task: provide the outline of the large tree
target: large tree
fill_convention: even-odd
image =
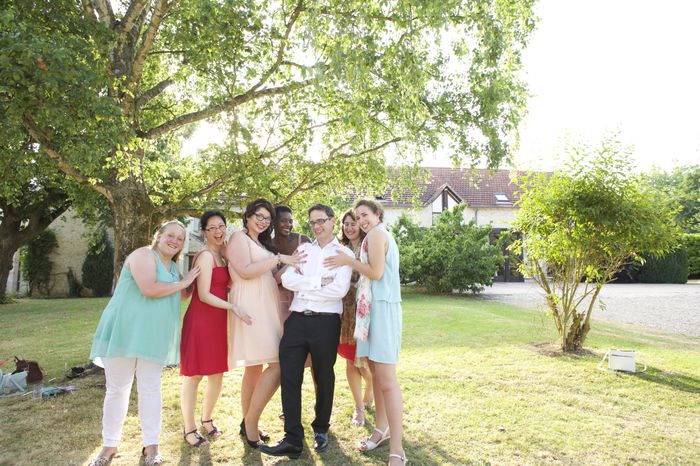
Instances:
[[[12,267],[12,258],[18,249],[28,244],[41,233],[70,206],[70,202],[64,174],[57,171],[52,161],[42,160],[37,157],[35,145],[26,133],[23,138],[21,134],[11,135],[11,129],[5,125],[5,119],[0,115],[0,132],[5,137],[0,137],[0,176],[0,304],[6,301],[6,286],[8,277]]]
[[[160,219],[188,212],[216,198],[239,200],[262,193],[282,202],[313,189],[335,195],[348,186],[369,190],[384,178],[384,149],[392,146],[401,161],[418,161],[422,150],[444,147],[458,159],[485,160],[494,167],[508,154],[508,141],[523,112],[525,91],[518,77],[521,51],[533,26],[532,1],[512,0],[469,1],[283,0],[13,0],[0,8],[0,110],[25,129],[64,173],[105,197],[113,208],[116,271],[130,250],[145,243]],[[188,125],[209,119],[228,127],[227,143],[194,158],[183,159],[178,148]]]
[[[677,245],[679,231],[674,222],[673,211],[658,192],[648,189],[632,171],[629,151],[614,138],[607,138],[596,147],[580,146],[571,148],[570,158],[566,165],[549,176],[542,174],[529,175],[520,180],[521,192],[514,228],[523,233],[523,237],[510,247],[518,253],[526,252],[520,270],[533,278],[543,291],[548,308],[560,337],[560,346],[565,352],[581,349],[591,327],[590,319],[602,287],[614,278],[623,266],[634,260],[640,260],[640,254],[645,253],[657,257],[665,255]]]

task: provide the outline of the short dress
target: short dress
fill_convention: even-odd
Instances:
[[[229,310],[215,307],[200,301],[197,290],[197,285],[195,280],[192,298],[183,321],[180,351],[181,355],[180,374],[184,376],[212,375],[228,371],[228,318]],[[230,277],[227,266],[215,266],[212,270],[210,293],[227,302]],[[194,264],[201,253],[212,253],[206,250],[199,253],[195,258]]]
[[[283,330],[280,318],[280,305],[277,284],[270,270],[260,276],[252,279],[245,279],[236,273],[234,268],[229,267],[232,280],[231,297],[232,303],[251,316],[252,325],[248,325],[236,316],[232,316],[229,325],[230,353],[229,367],[242,367],[279,362],[279,345]],[[247,240],[252,263],[271,258],[274,254],[256,243],[245,232],[235,234],[244,234]]]
[[[399,254],[397,245],[392,235],[381,225],[375,226],[387,236],[388,242],[384,272],[381,279],[371,281],[371,291],[372,295],[370,315],[369,334],[367,341],[357,340],[356,357],[366,357],[372,361],[387,364],[397,364],[401,345],[402,323],[402,315],[399,270]]]
[[[102,314],[94,336],[89,358],[101,366],[101,358],[140,358],[163,366],[177,364],[179,360],[180,320],[180,311],[181,293],[178,291],[160,298],[147,298],[141,292],[131,273],[128,264],[124,264],[113,295]],[[171,261],[169,270],[164,266],[156,252],[152,252],[155,257],[156,281],[168,283],[179,281],[180,277],[175,263]]]
[[[338,347],[338,354],[345,359],[355,361],[356,343],[354,336],[357,290],[356,286],[359,276],[359,272],[353,271],[351,278],[351,285],[349,290],[343,299],[343,310],[341,316],[341,328],[340,339]],[[354,250],[355,258],[360,259],[361,242]]]

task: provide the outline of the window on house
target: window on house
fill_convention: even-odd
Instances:
[[[498,203],[506,203],[510,202],[507,196],[503,193],[495,193],[494,195],[497,202]]]

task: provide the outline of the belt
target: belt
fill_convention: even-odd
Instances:
[[[338,313],[326,312],[318,312],[310,310],[305,310],[300,312],[300,314],[307,316],[324,316],[339,315]]]

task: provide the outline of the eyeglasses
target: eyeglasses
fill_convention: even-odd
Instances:
[[[329,218],[322,218],[324,219],[312,220],[308,221],[308,225],[313,228],[313,227],[318,225],[319,226],[323,225],[325,222],[329,220]]]
[[[267,217],[263,215],[256,213],[254,215],[257,221],[270,224],[269,223],[271,222],[271,217]]]
[[[226,225],[220,225],[218,226],[210,226],[204,230],[210,233],[211,233],[217,230],[226,231],[227,229]]]

